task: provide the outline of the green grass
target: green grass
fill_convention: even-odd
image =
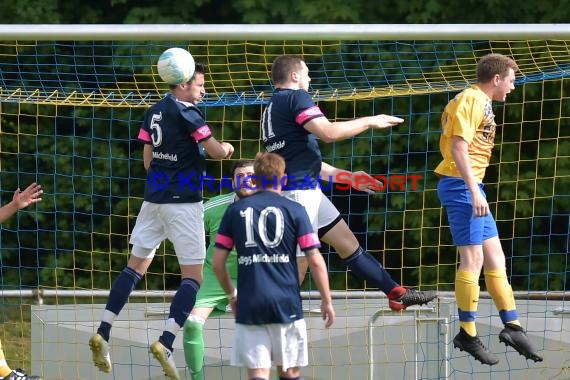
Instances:
[[[12,369],[19,368],[29,372],[31,367],[31,340],[30,305],[18,305],[11,303],[3,302],[0,306],[0,337],[2,345],[8,364]]]
[[[27,373],[31,373],[31,313],[30,300],[8,299],[3,299],[0,303],[0,338],[7,362],[12,369],[21,368]],[[49,304],[104,303],[106,302],[106,298],[95,298],[80,300],[71,298],[67,299],[58,299],[44,298],[44,303]],[[146,299],[133,297],[130,302],[144,301]],[[27,302],[27,304],[20,303]]]

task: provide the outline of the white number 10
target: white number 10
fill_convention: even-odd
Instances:
[[[280,209],[276,207],[271,206],[264,209],[260,214],[259,219],[257,222],[259,235],[264,245],[269,248],[275,248],[281,243],[284,233],[284,218]],[[246,238],[245,247],[256,247],[257,245],[254,239],[253,216],[253,209],[249,207],[239,212],[241,217],[245,218]],[[266,227],[267,223],[267,219],[270,214],[275,215],[275,230],[273,239],[269,240]]]

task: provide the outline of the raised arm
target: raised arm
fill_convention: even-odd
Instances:
[[[18,188],[14,193],[12,201],[0,208],[0,224],[6,220],[13,215],[20,209],[24,208],[34,203],[36,203],[42,200],[41,196],[43,192],[40,185],[36,183],[31,183],[23,192]]]
[[[346,184],[355,189],[361,191],[371,194],[375,194],[377,189],[383,189],[383,183],[367,173],[363,171],[350,172],[350,171],[337,168],[323,161],[321,165],[321,173],[320,171],[321,178],[328,181],[329,177],[335,183],[339,183]],[[348,186],[345,190],[349,190]]]
[[[404,119],[388,115],[381,114],[379,115],[363,117],[347,121],[335,122],[331,122],[325,116],[315,118],[307,122],[304,126],[305,129],[318,137],[323,141],[329,143],[349,138],[357,135],[371,128],[378,129],[389,128],[402,123]]]

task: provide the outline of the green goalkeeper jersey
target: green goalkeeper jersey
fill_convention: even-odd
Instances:
[[[215,244],[215,238],[219,228],[222,219],[227,209],[235,200],[236,196],[234,192],[217,196],[212,198],[204,204],[204,226],[206,235],[209,235],[209,243],[206,256],[205,267],[212,270],[212,262]],[[227,262],[227,268],[232,279],[237,279],[237,262],[236,253],[235,249],[230,252]]]

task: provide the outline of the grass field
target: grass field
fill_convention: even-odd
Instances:
[[[30,309],[29,305],[17,305],[15,300],[4,301],[0,305],[0,337],[8,364],[12,369],[21,368],[25,371],[29,371],[31,367],[31,340],[30,335],[31,331],[30,322]]]

